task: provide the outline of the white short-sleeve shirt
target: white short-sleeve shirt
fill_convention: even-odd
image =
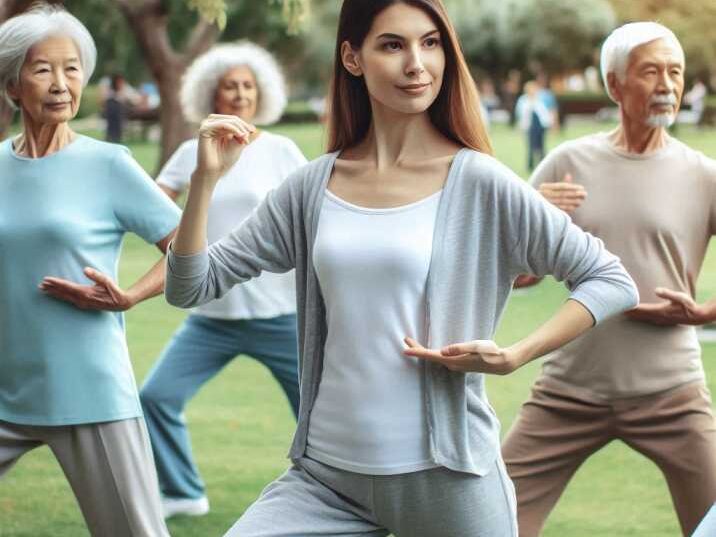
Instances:
[[[262,131],[258,138],[244,149],[238,161],[218,183],[209,207],[207,235],[210,244],[226,235],[246,219],[270,191],[275,188],[292,172],[307,162],[305,158],[294,142],[283,136]],[[264,273],[259,277],[234,288],[221,298],[195,308],[194,312],[207,317],[221,319],[239,319],[270,318],[296,312],[294,275],[292,271],[284,274]],[[157,183],[181,193],[189,186],[190,177],[196,166],[198,140],[192,139],[181,145],[164,166],[157,179]]]

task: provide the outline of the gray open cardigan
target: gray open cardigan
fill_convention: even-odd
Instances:
[[[540,275],[551,274],[567,282],[572,297],[588,308],[596,322],[637,305],[637,288],[617,258],[605,250],[602,242],[573,225],[566,214],[548,204],[542,197],[493,157],[464,148],[454,157],[439,204],[426,291],[429,342],[421,342],[432,347],[477,339],[492,339],[516,276],[525,273]],[[166,286],[166,299],[175,306],[190,307],[220,297],[233,286],[259,275],[262,271],[283,272],[295,268],[299,331],[301,402],[297,429],[289,455],[294,461],[304,455],[311,411],[319,389],[327,329],[324,301],[311,258],[325,190],[337,153],[322,156],[293,173],[280,187],[272,191],[252,215],[232,233],[195,256],[179,256],[169,252]],[[485,475],[499,453],[499,423],[486,397],[483,374],[454,372],[430,362],[422,362],[431,456],[435,462],[453,470]],[[375,315],[381,315],[381,297],[375,297]]]

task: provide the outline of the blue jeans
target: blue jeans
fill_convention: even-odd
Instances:
[[[545,156],[545,129],[540,125],[532,123],[528,131],[528,168],[530,172],[536,167]]]
[[[185,405],[203,385],[239,354],[249,355],[264,364],[278,381],[286,394],[296,417],[298,413],[299,400],[296,315],[286,315],[268,319],[225,320],[213,319],[198,315],[190,315],[173,337],[150,372],[140,392],[140,396],[151,441],[162,494],[173,498],[199,498],[205,495],[203,482],[193,459],[189,435],[183,413]]]

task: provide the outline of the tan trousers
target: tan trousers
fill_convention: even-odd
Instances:
[[[657,464],[665,476],[684,536],[690,536],[716,499],[716,427],[709,390],[701,383],[691,383],[660,394],[608,402],[587,401],[567,394],[539,379],[503,443],[503,456],[517,493],[519,530],[520,537],[538,537],[547,517],[575,472],[588,457],[613,440],[621,440]]]
[[[126,420],[69,426],[27,426],[0,421],[0,477],[25,453],[42,445],[48,445],[56,457],[69,481],[91,534],[95,537],[169,537],[168,532],[162,517],[157,478],[147,432],[142,417]]]

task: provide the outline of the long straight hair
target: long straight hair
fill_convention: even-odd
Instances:
[[[344,0],[340,15],[335,49],[334,70],[329,92],[328,133],[328,152],[337,151],[354,146],[364,139],[370,128],[372,116],[369,94],[363,77],[357,77],[348,72],[342,63],[341,46],[346,40],[356,50],[361,47],[377,15],[393,4],[404,3],[420,9],[430,16],[440,32],[446,59],[441,91],[428,110],[432,124],[446,137],[463,146],[485,153],[492,154],[492,147],[481,115],[478,93],[461,49],[454,27],[450,21],[442,0]]]

